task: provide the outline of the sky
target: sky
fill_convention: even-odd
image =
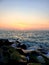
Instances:
[[[47,29],[45,30],[49,29],[49,0],[0,0],[0,29],[8,29],[21,30],[44,30]]]

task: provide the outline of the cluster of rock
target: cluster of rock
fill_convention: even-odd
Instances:
[[[15,42],[11,42],[7,39],[0,39],[0,64],[11,64],[24,65],[32,65],[34,62],[34,65],[40,65],[42,64],[49,65],[49,61],[48,63],[49,59],[49,58],[48,58],[45,56],[43,55],[46,54],[41,48],[37,50],[36,48],[36,51],[32,49],[30,50],[28,50],[26,45],[21,43],[17,40]],[[33,47],[32,46],[32,48],[33,48]],[[43,53],[43,54],[42,55],[42,53]],[[38,64],[36,64],[36,63],[37,63]]]

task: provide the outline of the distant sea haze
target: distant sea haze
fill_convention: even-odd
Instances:
[[[46,31],[17,31],[13,30],[15,31],[11,31],[7,30],[9,31],[1,30],[0,31],[0,39],[3,39],[1,38],[6,39],[16,39],[14,40],[18,39],[21,43],[28,44],[31,46],[36,45],[42,45],[43,44],[47,47],[49,47],[49,31],[48,30]]]

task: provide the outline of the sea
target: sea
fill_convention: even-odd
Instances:
[[[49,50],[49,30],[35,30],[31,31],[33,30],[29,31],[24,31],[12,30],[0,30],[0,39],[5,39],[14,40],[18,40],[22,43],[27,45],[31,47],[32,46],[39,46],[44,48],[48,48]]]

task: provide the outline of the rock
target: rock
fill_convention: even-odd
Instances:
[[[7,45],[7,46],[13,44],[13,42],[9,42],[8,39],[0,39],[0,46]]]
[[[21,48],[16,48],[17,51],[21,54],[26,56],[27,54],[23,52]]]
[[[40,63],[29,63],[26,65],[43,65]]]
[[[19,41],[16,41],[16,43],[15,42],[9,42],[9,40],[8,39],[0,39],[0,65],[2,64],[16,64],[16,65],[32,65],[32,64],[34,65],[40,65],[40,64],[35,64],[35,63],[39,63],[39,62],[41,63],[44,62],[43,58],[45,59],[46,62],[45,63],[48,65],[49,65],[49,60],[47,60],[47,57],[46,57],[42,54],[40,52],[44,53],[45,55],[46,53],[44,53],[45,52],[45,50],[44,51],[42,50],[38,47],[39,48],[38,51],[37,50],[35,51],[34,48],[37,48],[37,47],[35,47],[33,48],[33,47],[32,48],[31,47],[28,50],[26,44],[23,44],[20,42]],[[43,58],[40,57],[40,54]],[[13,48],[12,46],[14,44]],[[17,45],[15,46],[15,44]],[[27,63],[30,63],[30,64]],[[38,51],[40,51],[38,52]],[[37,57],[39,57],[37,58]],[[39,59],[41,59],[39,60]],[[34,62],[36,62],[34,63]],[[14,44],[15,43],[15,44]],[[42,61],[41,61],[42,60]],[[40,62],[41,61],[41,62]],[[33,62],[33,63],[32,62]],[[34,63],[34,64],[33,63]]]
[[[45,61],[43,57],[41,56],[37,56],[37,60],[41,63],[45,63]]]
[[[40,48],[42,49],[38,49],[41,53],[46,54],[47,54],[47,50]]]
[[[10,46],[14,47],[16,50],[16,48],[18,44],[15,43]]]
[[[17,40],[16,41],[16,42],[16,43],[20,44],[22,43]]]
[[[29,62],[37,62],[38,63],[39,62],[37,58],[37,57],[39,54],[34,51],[30,53],[29,56]]]
[[[27,46],[24,44],[18,44],[17,48],[18,47],[19,47],[23,49],[27,49]]]
[[[17,40],[16,39],[16,43],[17,47],[24,49],[27,49],[27,46],[26,45],[22,43]]]
[[[10,46],[7,46],[5,45],[1,47],[0,50],[0,64],[18,64],[19,65],[20,62],[20,65],[27,64],[27,60],[25,56],[20,54],[16,49]]]

